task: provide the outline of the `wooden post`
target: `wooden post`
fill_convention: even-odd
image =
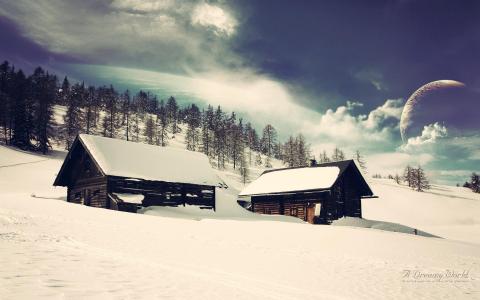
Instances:
[[[213,190],[213,195],[212,193],[213,201],[213,210],[216,211],[216,188],[214,185]]]

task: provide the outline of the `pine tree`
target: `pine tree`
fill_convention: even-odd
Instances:
[[[330,162],[330,159],[327,154],[325,150],[323,150],[319,155],[319,163],[326,163]]]
[[[212,106],[208,104],[207,110],[203,112],[202,117],[202,152],[211,158],[214,154],[214,150],[213,152],[214,146],[213,147],[214,139],[214,111]]]
[[[179,132],[178,121],[178,105],[175,98],[172,95],[167,101],[166,105],[166,109],[168,121],[169,124],[171,124],[171,131],[173,135],[174,135]]]
[[[296,144],[296,140],[291,135],[284,146],[284,157],[283,162],[288,165],[286,166],[292,167],[296,166],[296,158],[295,160],[297,146]]]
[[[221,169],[225,168],[225,159],[227,152],[227,143],[226,124],[225,115],[222,110],[220,106],[218,106],[215,112],[213,125],[214,129],[214,152],[217,159],[217,168]]]
[[[68,106],[68,102],[70,101],[71,92],[70,83],[67,77],[68,76],[65,76],[60,90],[59,89],[58,102],[61,106],[62,105]]]
[[[248,159],[250,166],[252,163],[252,153],[258,149],[258,135],[256,131],[252,126],[250,122],[247,122],[246,127],[245,125],[246,142],[248,149]]]
[[[0,125],[3,129],[2,131],[5,144],[8,144],[10,140],[10,135],[13,119],[13,102],[11,96],[10,97],[11,86],[13,82],[13,68],[10,67],[9,63],[6,61],[0,65]]]
[[[354,155],[354,159],[357,163],[360,168],[361,171],[365,174],[367,173],[367,169],[365,161],[363,158],[363,156],[361,155],[359,150],[356,150]]]
[[[418,168],[414,168],[412,171],[413,182],[412,183],[412,188],[420,192],[430,188],[429,182],[423,169],[419,166]]]
[[[125,137],[128,142],[130,140],[131,124],[130,116],[131,114],[131,105],[130,92],[131,91],[127,90],[122,94],[121,99],[121,108],[122,120],[122,124],[125,128]]]
[[[397,174],[394,176],[394,181],[398,184],[400,184],[401,180],[400,176]]]
[[[146,120],[145,126],[144,133],[147,143],[152,145],[154,144],[156,139],[155,128],[155,122],[152,116],[153,115],[149,115]]]
[[[335,162],[337,161],[341,161],[345,160],[345,153],[340,148],[336,147],[335,148],[333,152],[331,160]]]
[[[249,171],[247,163],[246,154],[244,150],[242,150],[240,154],[239,162],[240,166],[240,173],[242,180],[243,184],[246,184],[249,180]]]
[[[82,124],[83,124],[81,108],[83,94],[82,87],[78,84],[73,86],[71,92],[68,99],[66,99],[67,103],[67,110],[64,116],[63,132],[63,136],[65,141],[66,149],[68,150],[76,136],[81,132]]]
[[[308,164],[310,153],[309,147],[306,143],[304,136],[300,134],[295,138],[296,152],[296,153],[294,161],[295,161],[295,166],[307,166]]]
[[[31,75],[30,84],[32,89],[35,106],[34,113],[34,135],[37,142],[37,149],[44,154],[51,148],[50,141],[53,135],[53,127],[54,123],[53,116],[53,106],[56,100],[57,78],[46,73],[41,68],[37,68],[32,76]]]
[[[13,114],[13,134],[10,143],[19,148],[26,150],[31,150],[33,147],[31,143],[32,121],[31,114],[32,110],[31,105],[31,101],[27,101],[27,80],[23,72],[20,70],[15,73],[13,81],[12,96],[14,105]]]
[[[140,91],[135,95],[134,100],[136,107],[136,113],[141,120],[143,121],[145,117],[147,111],[148,101],[148,95],[147,93],[143,91]]]
[[[262,152],[264,154],[270,158],[273,156],[276,143],[277,143],[277,133],[276,129],[270,124],[267,124],[263,130],[262,139],[261,138]]]
[[[86,92],[85,99],[85,132],[86,134],[90,134],[92,132],[92,128],[94,128],[96,124],[95,117],[95,112],[94,114],[95,108],[94,109],[95,104],[96,92],[95,87],[91,86],[89,86]]]
[[[112,85],[109,86],[111,87],[102,89],[102,97],[104,101],[105,105],[105,114],[104,119],[102,124],[104,136],[112,138],[116,137],[118,130],[120,126],[119,112],[118,101],[118,95]]]
[[[186,111],[186,121],[187,125],[186,140],[186,146],[187,150],[197,151],[199,145],[200,139],[200,134],[199,130],[201,123],[201,114],[199,108],[193,103]]]
[[[413,185],[413,168],[408,165],[407,166],[404,171],[403,178],[403,180],[407,183],[409,187],[412,187]]]
[[[239,124],[235,124],[235,118],[231,121],[234,123],[230,125],[229,133],[230,131],[229,138],[230,154],[233,164],[233,168],[236,169],[237,164],[241,156],[244,151],[245,144],[243,130],[243,121],[241,118],[238,123]]]
[[[471,178],[469,183],[469,187],[472,191],[476,193],[480,193],[480,177],[477,173],[473,172],[471,176]]]
[[[163,99],[162,101],[161,99],[159,106],[157,114],[157,138],[158,140],[157,144],[163,147],[168,145],[168,122],[166,110]]]

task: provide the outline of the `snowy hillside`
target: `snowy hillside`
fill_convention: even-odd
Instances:
[[[397,185],[393,180],[385,179],[370,179],[371,186],[378,199],[367,199],[362,201],[363,211],[363,217],[368,219],[392,222],[398,223],[419,229],[446,238],[477,243],[480,244],[480,194],[476,194],[467,188],[438,185],[433,185],[430,190],[419,193],[403,185]]]
[[[418,193],[385,181],[372,181],[372,188],[381,198],[364,200],[364,216],[371,219],[398,222],[448,239],[431,238],[365,228],[330,226],[314,226],[286,217],[254,215],[238,207],[232,210],[235,199],[233,190],[220,194],[226,215],[195,215],[195,211],[168,209],[147,212],[153,216],[98,209],[64,202],[66,189],[51,187],[66,152],[57,151],[51,156],[35,155],[0,146],[0,290],[1,299],[50,298],[84,299],[89,298],[116,299],[120,298],[227,299],[437,299],[444,296],[453,299],[472,299],[479,296],[480,250],[478,235],[480,200],[477,195],[459,188],[437,187],[428,193]],[[443,278],[441,282],[430,282],[406,275],[407,271],[423,273],[446,274],[447,270],[465,274],[461,279]],[[241,188],[239,176],[230,170],[218,174]],[[356,282],[354,288],[344,289],[347,282]]]

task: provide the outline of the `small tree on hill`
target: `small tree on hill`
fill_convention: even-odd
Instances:
[[[480,178],[478,174],[474,172],[473,172],[471,176],[470,182],[469,183],[469,187],[472,191],[476,193],[480,193]]]
[[[400,184],[401,180],[400,176],[397,174],[396,174],[393,179],[394,179],[394,181],[398,184]]]
[[[430,188],[429,182],[423,169],[420,166],[417,168],[412,169],[412,188],[420,192],[426,190]]]
[[[354,155],[354,160],[356,161],[360,168],[362,172],[366,174],[367,172],[367,170],[366,163],[363,157],[357,149]]]
[[[403,178],[403,179],[407,184],[410,187],[412,187],[413,183],[413,168],[408,165],[407,166],[404,171]]]

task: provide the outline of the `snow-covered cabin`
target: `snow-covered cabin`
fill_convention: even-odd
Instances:
[[[188,204],[208,208],[215,209],[215,187],[224,187],[225,185],[212,168],[207,157],[202,153],[167,147],[162,147],[91,135],[81,134],[74,141],[56,178],[54,185],[68,187],[67,201],[97,207],[135,212],[139,206],[175,206]]]
[[[344,216],[362,217],[361,204],[361,199],[374,197],[373,192],[352,159],[344,161],[316,164],[310,167],[287,168],[268,170],[239,193],[239,202],[252,211],[263,214],[276,214],[294,216],[313,224],[329,224],[333,221]]]

